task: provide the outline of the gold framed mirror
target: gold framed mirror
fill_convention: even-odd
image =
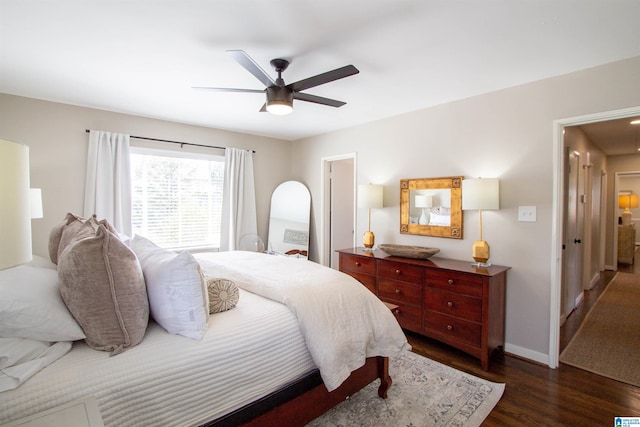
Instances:
[[[400,233],[459,239],[463,238],[462,190],[461,185],[463,177],[459,176],[449,177],[409,179],[401,179],[400,184],[401,201],[400,206]]]

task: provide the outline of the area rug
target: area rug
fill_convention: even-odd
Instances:
[[[309,424],[308,427],[359,426],[393,427],[406,426],[422,427],[441,426],[475,427],[480,425],[500,399],[504,391],[505,385],[491,382],[470,375],[411,352],[407,351],[398,358],[390,359],[390,372],[393,382],[386,399],[379,398],[376,392],[380,381],[375,381]]]
[[[560,355],[560,362],[603,376],[640,387],[640,276],[629,273],[618,272],[591,309],[580,327],[564,351]]]

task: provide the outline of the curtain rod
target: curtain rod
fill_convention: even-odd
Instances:
[[[131,138],[161,142],[176,144],[180,144],[182,148],[183,145],[191,146],[195,146],[199,147],[219,149],[226,150],[226,147],[215,146],[211,146],[202,144],[197,144],[185,142],[175,141],[148,137],[144,137],[132,135],[128,135]],[[88,133],[91,131],[89,129],[85,129],[86,133]],[[251,153],[255,153],[255,150],[247,150],[253,152]]]

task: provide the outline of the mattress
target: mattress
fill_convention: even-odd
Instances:
[[[141,344],[113,357],[107,353],[91,349],[83,342],[75,342],[69,353],[40,372],[16,389],[0,393],[0,424],[25,417],[73,401],[91,396],[96,397],[105,426],[183,426],[198,425],[226,414],[278,389],[316,369],[294,316],[286,306],[241,289],[239,302],[235,308],[211,316],[207,333],[201,341],[195,341],[181,336],[169,334],[152,321]]]

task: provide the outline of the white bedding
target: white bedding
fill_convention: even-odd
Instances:
[[[340,272],[303,259],[279,257],[253,252],[228,252],[195,254],[196,258],[207,275],[233,280],[241,288],[287,305],[295,315],[313,359],[319,369],[325,385],[329,391],[336,388],[356,369],[363,366],[367,357],[378,356],[394,357],[409,346],[405,336],[393,315],[379,299],[352,277]]]
[[[211,316],[208,329],[202,341],[196,341],[177,335],[169,334],[152,322],[141,344],[111,358],[108,353],[94,350],[82,342],[75,342],[70,352],[41,371],[16,389],[0,393],[0,425],[68,402],[95,395],[106,426],[180,426],[197,425],[225,414],[282,387],[314,369],[315,365],[306,347],[295,318],[289,309],[283,305],[241,290],[239,303],[234,309]]]

